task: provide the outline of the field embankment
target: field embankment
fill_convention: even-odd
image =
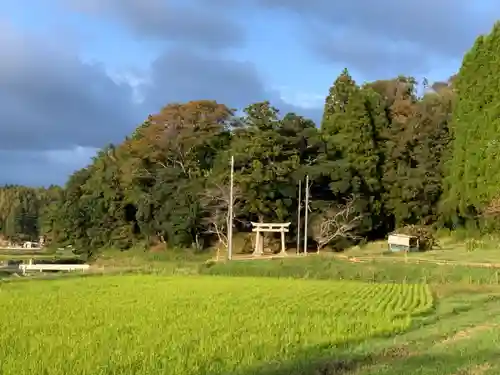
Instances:
[[[425,263],[425,264],[395,262],[384,262],[373,260],[362,262],[352,262],[345,258],[340,258],[329,256],[313,255],[305,258],[265,260],[218,263],[210,263],[200,267],[199,272],[204,274],[232,276],[262,276],[269,277],[344,280],[352,280],[370,282],[409,283],[434,283],[439,284],[456,283],[474,285],[500,285],[500,269],[446,264]]]

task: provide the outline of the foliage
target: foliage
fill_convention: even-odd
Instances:
[[[57,187],[53,186],[47,189],[37,188],[31,188],[22,186],[8,185],[0,189],[0,235],[5,239],[13,242],[28,241],[38,241],[43,225],[42,218],[53,200],[58,200],[61,189]]]
[[[453,140],[451,144],[451,157],[447,165],[446,192],[443,202],[443,211],[447,216],[448,220],[456,224],[462,220],[473,221],[479,217],[484,209],[488,207],[499,195],[500,175],[498,136],[500,129],[500,122],[498,101],[500,100],[498,66],[500,38],[500,23],[496,23],[489,34],[478,37],[473,47],[464,57],[462,65],[453,83],[456,94],[456,102],[453,112],[452,130]]]
[[[500,36],[500,24],[496,24],[489,35],[479,37],[471,50],[466,54],[459,73],[444,82],[423,82],[424,92],[419,94],[421,84],[412,77],[402,76],[358,84],[346,68],[335,79],[325,99],[323,117],[319,128],[310,120],[292,113],[282,113],[268,101],[249,104],[240,116],[224,104],[208,100],[168,104],[157,113],[151,115],[121,143],[103,148],[88,166],[74,173],[63,188],[36,189],[21,187],[5,187],[0,192],[0,232],[5,239],[33,239],[43,234],[53,246],[72,245],[81,252],[91,253],[100,248],[130,249],[139,243],[155,244],[201,251],[214,245],[220,247],[226,244],[230,157],[235,159],[234,180],[238,195],[234,215],[234,233],[249,232],[251,221],[272,222],[291,222],[290,237],[298,235],[297,210],[299,206],[297,185],[309,175],[311,207],[324,213],[327,208],[352,204],[354,217],[362,218],[349,235],[367,240],[382,238],[395,229],[409,225],[426,226],[466,227],[486,232],[498,231],[499,168],[497,135],[500,131],[498,110],[500,75],[496,74]],[[312,230],[310,241],[318,247],[344,248],[335,238],[320,236]]]
[[[5,284],[2,288],[3,303],[0,307],[0,328],[3,333],[0,338],[1,374],[35,373],[42,368],[54,375],[71,373],[75,375],[120,373],[135,374],[221,374],[234,373],[266,362],[292,360],[303,347],[304,342],[331,348],[348,342],[402,331],[409,327],[412,316],[429,310],[433,301],[427,285],[377,284],[248,278],[235,283],[229,278],[136,276],[104,277]],[[33,342],[40,343],[27,359],[25,354]],[[89,295],[93,295],[91,304],[81,304]],[[267,301],[261,305],[254,301]]]
[[[377,230],[381,212],[381,177],[382,150],[379,146],[381,128],[382,124],[378,120],[383,110],[381,106],[382,102],[374,91],[361,88],[354,82],[348,71],[344,70],[334,83],[325,102],[324,118],[321,126],[329,153],[327,157],[331,162],[330,185],[331,190],[341,201],[352,194],[355,198],[354,203],[357,207],[357,212],[363,216],[363,222],[360,227],[362,233],[367,234],[371,231]]]
[[[282,115],[268,101],[249,105],[240,119],[226,106],[210,100],[167,105],[157,114],[149,116],[122,144],[107,146],[98,153],[90,165],[74,173],[64,187],[37,191],[19,187],[19,198],[4,201],[17,202],[14,210],[0,199],[1,227],[7,237],[26,232],[32,237],[42,233],[53,246],[73,246],[81,253],[91,254],[101,248],[129,249],[140,243],[162,243],[172,247],[188,247],[201,250],[217,242],[217,247],[225,246],[229,197],[229,159],[235,157],[235,233],[248,231],[250,221],[291,222],[292,235],[297,233],[297,186],[308,174],[311,181],[310,198],[314,207],[342,207],[349,203],[351,215],[361,220],[348,232],[351,238],[376,238],[384,235],[398,224],[431,223],[437,221],[436,208],[441,193],[442,161],[449,139],[447,123],[451,105],[437,92],[419,99],[413,94],[415,82],[408,78],[400,77],[392,81],[379,81],[359,87],[345,69],[334,83],[325,101],[324,119],[319,130],[312,121],[292,113]],[[317,230],[318,217],[313,215],[311,238],[318,248],[333,244],[338,236],[320,236]],[[36,224],[19,218],[35,217]]]

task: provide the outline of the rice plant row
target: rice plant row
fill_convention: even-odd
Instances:
[[[309,356],[312,351],[333,351],[335,346],[369,338],[375,335],[395,333],[408,328],[412,315],[427,311],[432,305],[432,296],[426,285],[381,284],[262,278],[198,277],[168,277],[131,275],[0,284],[0,374],[6,374],[86,375],[123,374],[237,374],[269,362],[278,363]]]

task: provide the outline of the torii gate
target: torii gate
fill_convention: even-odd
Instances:
[[[259,256],[263,255],[264,244],[263,237],[263,232],[277,232],[281,233],[281,250],[279,254],[286,255],[285,242],[285,233],[288,233],[289,231],[290,222],[286,223],[261,223],[251,222],[253,227],[252,231],[256,233],[255,248],[253,254],[255,256]]]

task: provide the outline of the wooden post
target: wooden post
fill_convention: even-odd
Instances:
[[[304,232],[304,255],[307,255],[308,245],[308,221],[309,201],[309,177],[307,174],[306,178],[305,193],[305,212],[304,217],[305,215]]]
[[[281,229],[281,254],[284,255],[286,254],[285,247],[285,229],[283,226]]]
[[[234,195],[233,189],[234,181],[234,156],[231,156],[231,160],[230,164],[231,168],[230,173],[230,192],[228,212],[227,225],[228,225],[227,232],[227,237],[228,237],[227,241],[228,247],[227,252],[228,260],[232,260],[233,246],[233,221],[234,217],[233,213]]]
[[[297,223],[297,231],[296,250],[296,254],[299,255],[300,251],[300,246],[301,222],[301,180],[299,180],[298,189],[298,204]]]
[[[256,234],[255,241],[255,248],[253,256],[254,255],[260,255],[260,235],[259,228],[256,229],[258,230],[254,233]]]
[[[263,255],[264,253],[264,234],[261,230],[259,233],[260,240],[259,241],[259,255]]]

